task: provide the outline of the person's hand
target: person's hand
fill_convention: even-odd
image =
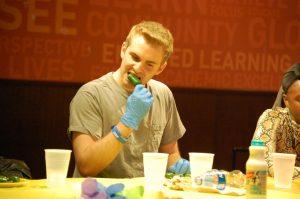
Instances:
[[[132,94],[128,97],[127,102],[125,114],[121,117],[121,123],[122,123],[126,126],[135,130],[137,130],[140,123],[149,110],[153,102],[153,98],[151,94],[148,89],[145,88],[142,84],[138,84],[135,88]]]
[[[189,174],[190,172],[190,162],[187,160],[182,158],[180,159],[174,164],[168,168],[168,172],[174,173],[177,174]]]

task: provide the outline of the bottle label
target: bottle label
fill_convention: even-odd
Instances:
[[[246,176],[246,186],[248,194],[263,195],[267,194],[266,193],[266,187],[267,171],[263,170],[259,171],[247,171]]]

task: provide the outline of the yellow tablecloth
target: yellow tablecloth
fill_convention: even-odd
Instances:
[[[85,178],[68,178],[67,183],[65,188],[52,189],[46,188],[46,179],[36,180],[28,180],[24,186],[7,188],[0,188],[0,198],[6,199],[20,199],[24,198],[37,199],[52,199],[56,198],[69,199],[73,199],[80,198],[81,188],[81,183]],[[300,180],[294,180],[293,184],[291,189],[279,189],[274,187],[274,183],[273,178],[268,178],[268,183],[267,198],[273,199],[277,199],[287,198],[291,199],[295,198],[300,199]],[[165,189],[164,192],[165,196],[169,197],[186,198],[190,199],[213,198],[219,199],[228,198],[240,198],[238,199],[246,198],[246,196],[231,196],[212,193],[205,193],[186,191],[178,191]],[[145,179],[141,178],[123,179],[119,179],[97,178],[98,182],[100,182],[106,186],[110,184],[119,183],[124,183],[126,189],[139,185],[143,185]]]

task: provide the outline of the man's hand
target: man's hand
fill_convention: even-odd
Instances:
[[[168,168],[168,172],[174,173],[177,174],[189,174],[190,172],[190,164],[188,160],[182,158],[180,159],[174,164]]]
[[[121,117],[121,122],[128,127],[133,128],[131,129],[137,130],[140,123],[149,110],[153,102],[153,98],[151,94],[148,89],[147,89],[141,84],[140,84],[136,86],[132,94],[128,97],[127,102],[125,114]]]

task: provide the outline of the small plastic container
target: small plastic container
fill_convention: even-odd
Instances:
[[[255,139],[251,141],[251,146],[249,147],[249,151],[250,153],[249,158],[246,163],[246,198],[251,199],[262,199],[266,198],[267,178],[267,172],[268,168],[267,164],[265,160],[265,145],[263,141]]]

